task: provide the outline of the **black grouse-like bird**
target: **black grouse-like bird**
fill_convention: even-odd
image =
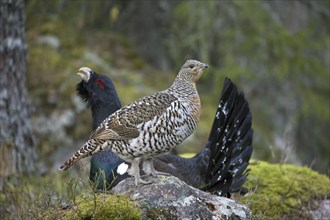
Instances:
[[[251,114],[249,110],[248,104],[242,93],[238,93],[236,86],[230,80],[226,78],[214,121],[211,130],[208,141],[202,151],[192,158],[183,158],[171,153],[164,154],[156,157],[153,161],[156,170],[168,173],[177,177],[189,184],[209,192],[218,194],[222,196],[229,196],[230,193],[240,191],[243,184],[247,179],[248,172],[246,168],[252,153],[252,144],[253,132],[251,126]],[[93,130],[95,130],[102,121],[121,107],[120,101],[111,79],[103,75],[97,73],[86,67],[77,73],[84,79],[77,86],[77,93],[84,101],[88,103],[92,110]],[[94,154],[91,160],[90,175],[90,179],[97,183],[97,189],[109,189],[125,178],[129,177],[126,171],[128,166],[119,157],[109,150]],[[100,174],[104,172],[104,176]]]

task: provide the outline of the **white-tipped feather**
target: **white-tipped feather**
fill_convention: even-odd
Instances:
[[[122,175],[126,173],[128,169],[128,164],[127,164],[125,162],[121,163],[117,168],[117,171],[116,172],[120,175]]]

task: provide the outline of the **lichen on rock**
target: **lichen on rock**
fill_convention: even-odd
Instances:
[[[112,189],[115,194],[124,194],[139,204],[142,210],[143,219],[251,219],[251,213],[249,208],[233,200],[223,197],[213,195],[192,187],[175,177],[171,176],[159,176],[154,179],[154,183],[147,185],[140,185],[136,187],[132,178],[125,179]]]

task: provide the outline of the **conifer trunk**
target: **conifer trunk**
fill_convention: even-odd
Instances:
[[[25,33],[24,0],[1,0],[0,3],[0,89],[0,178],[14,174],[20,174],[33,171],[35,167],[34,164],[36,155],[33,143],[30,118],[28,104],[28,95],[26,85],[26,54]]]

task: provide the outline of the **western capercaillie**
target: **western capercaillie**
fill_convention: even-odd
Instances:
[[[147,174],[154,176],[158,174],[166,174],[155,170],[152,160],[155,156],[168,152],[183,141],[190,136],[197,126],[199,121],[201,106],[200,99],[196,87],[196,83],[201,76],[204,70],[208,65],[195,60],[187,60],[180,70],[172,85],[167,89],[142,98],[132,103],[121,108],[106,118],[91,135],[88,141],[68,160],[59,168],[64,171],[81,159],[102,151],[110,149],[122,159],[130,163],[129,174],[135,177],[135,184],[142,183],[144,184],[149,183],[140,178],[140,162],[143,162],[143,171]]]
[[[221,195],[226,196],[233,192],[239,191],[247,178],[247,173],[246,168],[252,153],[252,144],[253,132],[251,126],[251,114],[248,107],[248,103],[244,97],[243,93],[238,93],[236,86],[226,77],[214,120],[209,136],[208,140],[203,149],[194,158],[185,158],[169,153],[155,157],[153,161],[155,169],[159,171],[169,173],[179,178],[189,184],[207,191]],[[84,79],[77,86],[77,94],[85,101],[89,103],[92,112],[93,126],[93,130],[109,115],[116,111],[121,107],[118,95],[112,82],[108,77],[96,73],[88,68],[82,68],[78,74]],[[90,179],[97,183],[97,189],[108,189],[114,186],[123,179],[129,177],[126,171],[126,166],[118,166],[123,165],[124,161],[114,154],[110,149],[96,154],[92,156],[90,174]],[[103,185],[104,181],[100,174],[100,170],[104,172],[106,185]]]

